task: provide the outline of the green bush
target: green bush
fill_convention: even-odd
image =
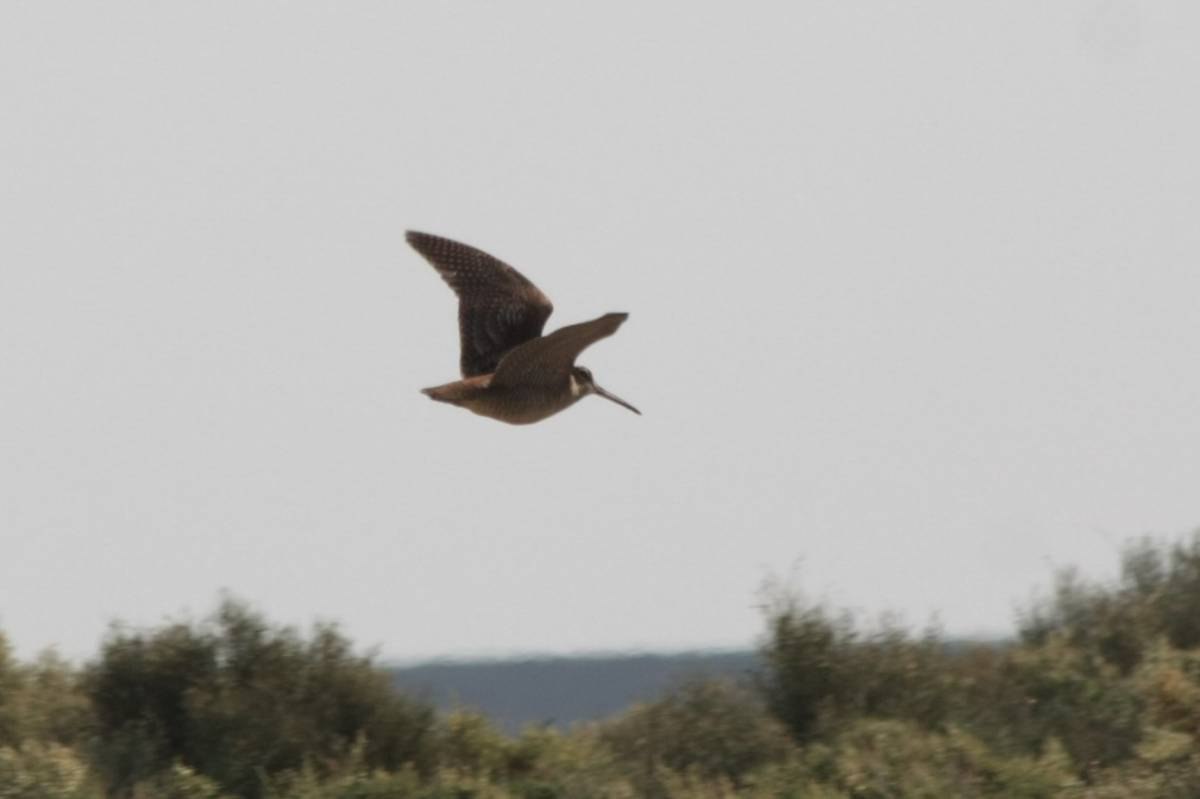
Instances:
[[[1051,739],[1059,740],[1084,776],[1130,757],[1141,738],[1143,701],[1130,680],[1124,679],[1118,669],[1093,652],[1072,647],[1062,639],[1054,638],[1039,646],[1014,649],[1006,659],[1003,675],[1018,689],[1024,705],[1024,717],[1009,719],[1013,725],[1025,725],[1039,750]]]
[[[1175,649],[1164,641],[1160,641],[1150,648],[1145,659],[1134,676],[1134,684],[1138,694],[1146,704],[1146,722],[1153,728],[1174,731],[1200,738],[1200,649],[1183,650]]]
[[[93,788],[87,766],[73,750],[56,743],[28,741],[16,747],[8,746],[0,747],[0,799],[100,799],[101,794]]]
[[[1095,651],[1126,674],[1135,669],[1150,645],[1159,638],[1166,638],[1174,648],[1189,649],[1200,646],[1200,530],[1184,541],[1168,545],[1144,538],[1127,545],[1120,555],[1120,577],[1111,585],[1082,580],[1071,568],[1059,573],[1051,596],[1034,602],[1022,615],[1020,627],[1021,639],[1036,645],[1055,635],[1066,638],[1073,646]]]
[[[0,631],[0,746],[12,746],[19,743],[23,737],[21,726],[21,712],[17,704],[17,697],[23,686],[18,664],[12,656],[11,647],[5,635]]]
[[[782,761],[793,751],[786,729],[768,714],[756,697],[726,680],[701,680],[685,683],[658,701],[637,707],[600,727],[600,738],[616,756],[621,769],[646,795],[665,795],[667,791],[660,778],[663,771],[686,774],[708,781],[722,781],[733,786],[743,783],[747,775],[764,764]]]
[[[1128,672],[1093,638],[1071,636],[1065,624],[1026,637],[1024,646],[985,646],[948,648],[933,632],[915,638],[893,623],[862,633],[847,615],[834,616],[824,609],[789,601],[773,605],[763,648],[765,668],[759,683],[768,707],[790,730],[795,740],[805,745],[841,740],[841,731],[864,720],[893,719],[936,734],[955,729],[979,742],[1001,758],[1037,758],[1051,746],[1061,746],[1078,777],[1091,779],[1102,770],[1132,757],[1142,737],[1144,698]],[[1071,592],[1061,592],[1054,611],[1066,619],[1077,605]]]
[[[603,741],[597,725],[586,725],[566,733],[538,726],[526,729],[514,743],[509,753],[513,790],[523,799],[607,799],[634,795],[630,777],[610,747]]]
[[[1067,763],[1052,747],[1044,758],[999,757],[973,736],[952,727],[943,733],[929,732],[907,721],[863,719],[850,725],[828,744],[815,747],[806,752],[805,765],[811,778],[859,799],[888,799],[892,797],[1004,797],[1008,799],[1048,799],[1076,781]]]
[[[770,710],[789,728],[795,740],[803,744],[833,734],[840,725],[861,717],[906,719],[933,729],[949,719],[954,701],[954,663],[938,636],[932,631],[914,638],[896,623],[886,620],[875,629],[862,633],[849,614],[833,614],[820,605],[809,606],[792,597],[776,598],[768,609],[768,633],[761,649],[764,665],[758,685]]]
[[[1039,646],[1054,638],[1064,639],[1074,648],[1096,653],[1125,674],[1133,670],[1141,660],[1147,643],[1155,634],[1156,622],[1142,588],[1121,587],[1112,588],[1083,581],[1074,570],[1066,569],[1057,574],[1052,597],[1035,604],[1024,613],[1019,631],[1023,641],[1032,646]],[[1154,591],[1152,587],[1146,585],[1145,590]]]
[[[470,775],[494,778],[507,778],[510,764],[509,753],[511,746],[509,740],[493,727],[487,719],[478,714],[460,710],[449,714],[437,725],[433,747],[439,767]]]
[[[775,602],[768,612],[768,630],[761,652],[765,667],[760,679],[759,687],[771,712],[784,723],[798,742],[805,743],[815,739],[821,732],[821,722],[845,703],[849,687],[847,665],[852,657],[858,635],[849,616],[834,617],[821,606],[809,606],[784,598]]]
[[[45,653],[30,665],[19,664],[11,655],[5,637],[0,633],[0,745],[15,746],[26,740],[57,743],[70,746],[86,742],[94,732],[94,721],[90,702],[80,686],[77,672],[52,652]]]
[[[153,777],[135,784],[132,793],[133,799],[233,799],[228,795],[222,792],[216,782],[179,763],[175,763],[167,769],[158,773]]]
[[[207,624],[173,624],[157,631],[139,632],[116,628],[104,643],[100,659],[89,667],[85,686],[96,709],[101,736],[100,762],[112,784],[127,789],[178,762],[215,780],[226,791],[251,798],[261,796],[267,775],[308,766],[326,773],[345,757],[357,740],[362,740],[364,761],[370,768],[393,769],[421,760],[432,723],[432,710],[395,693],[385,672],[374,667],[369,657],[355,656],[348,641],[331,626],[319,626],[307,640],[289,628],[273,627],[241,605],[227,599]]]

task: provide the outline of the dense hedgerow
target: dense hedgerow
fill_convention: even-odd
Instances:
[[[767,607],[760,672],[745,683],[696,680],[607,720],[562,731],[537,727],[506,736],[478,715],[463,710],[437,718],[427,705],[393,691],[388,673],[361,654],[332,626],[318,626],[308,636],[270,624],[240,603],[225,600],[210,619],[139,630],[114,627],[95,659],[77,668],[50,655],[20,664],[0,633],[0,799],[466,799],[549,799],[787,797],[794,799],[869,799],[889,797],[986,797],[1122,799],[1200,797],[1200,536],[1171,546],[1138,540],[1122,556],[1120,576],[1111,584],[1090,583],[1069,572],[1059,575],[1052,591],[1021,613],[1018,640],[997,646],[948,646],[934,630],[915,636],[899,624],[863,625],[849,615],[784,596]]]

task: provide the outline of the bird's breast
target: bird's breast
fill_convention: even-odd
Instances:
[[[526,387],[497,388],[493,387],[470,398],[462,404],[475,413],[512,424],[522,425],[538,422],[563,410],[578,400],[581,395],[570,390],[550,392],[540,388]]]

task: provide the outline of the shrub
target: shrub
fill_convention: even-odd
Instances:
[[[660,778],[663,770],[737,786],[753,770],[765,764],[782,760],[792,752],[786,729],[768,714],[754,695],[722,679],[687,682],[658,701],[635,708],[601,727],[601,740],[614,751],[623,772],[649,795],[669,794]]]
[[[634,796],[634,791],[624,766],[602,739],[596,725],[589,725],[564,733],[549,728],[537,727],[527,728],[514,743],[509,755],[514,791],[524,799],[614,799]]]
[[[101,793],[91,788],[86,765],[74,751],[60,744],[28,741],[16,747],[0,747],[0,799],[100,799]]]
[[[1051,739],[1059,740],[1084,775],[1132,756],[1141,736],[1141,715],[1143,703],[1130,682],[1121,678],[1120,672],[1096,653],[1072,647],[1061,638],[1054,638],[1040,646],[1014,649],[1006,658],[1003,674],[1019,691],[1024,700],[1024,717],[1009,718],[1010,725],[1028,728],[1032,740],[1040,750]]]
[[[771,712],[787,726],[795,740],[804,743],[817,738],[821,720],[845,702],[848,686],[848,663],[858,635],[849,616],[832,617],[823,607],[804,605],[786,598],[778,601],[768,611],[768,631],[762,649],[764,669],[760,677],[759,687]]]
[[[1155,590],[1148,585],[1132,590],[1128,588],[1112,588],[1083,581],[1073,569],[1065,569],[1056,576],[1052,598],[1038,602],[1026,610],[1021,619],[1019,632],[1023,642],[1037,647],[1056,637],[1064,639],[1074,647],[1096,653],[1125,674],[1133,670],[1141,660],[1148,640],[1154,636],[1155,623],[1146,596],[1139,592]]]
[[[221,791],[216,782],[179,763],[175,763],[171,767],[149,779],[138,783],[132,791],[132,799],[233,799]]]
[[[1146,704],[1146,723],[1153,728],[1177,732],[1200,739],[1200,650],[1180,650],[1172,648],[1163,640],[1150,649],[1134,677],[1136,691]]]
[[[906,796],[1004,797],[1008,799],[1048,799],[1075,781],[1064,759],[1050,749],[1047,757],[1036,759],[1018,757],[1001,758],[968,733],[952,728],[943,733],[929,732],[907,722],[890,720],[861,720],[849,726],[835,741],[833,746],[809,754],[809,767],[825,781],[855,797],[874,798]]]
[[[11,746],[19,743],[23,736],[20,727],[20,714],[17,704],[17,696],[23,686],[17,663],[12,656],[11,649],[6,636],[0,631],[0,746]]]
[[[83,744],[94,731],[91,703],[81,689],[77,672],[52,652],[46,652],[30,665],[19,664],[11,656],[4,636],[0,633],[0,745],[15,746],[27,740],[58,743],[70,746]]]
[[[1094,651],[1125,673],[1131,672],[1140,662],[1148,647],[1157,639],[1164,638],[1174,647],[1184,649],[1200,646],[1200,530],[1186,540],[1171,545],[1159,544],[1146,537],[1125,546],[1121,554],[1119,578],[1111,585],[1082,580],[1073,570],[1065,570],[1057,575],[1052,596],[1035,601],[1024,613],[1020,625],[1021,640],[1038,645],[1052,635],[1064,636],[1072,645]]]
[[[386,672],[374,667],[370,658],[353,654],[350,644],[331,626],[318,626],[307,641],[290,628],[272,627],[239,603],[227,599],[207,624],[174,624],[152,632],[133,632],[117,627],[104,643],[100,659],[89,668],[86,682],[104,741],[100,762],[113,784],[123,791],[177,762],[215,780],[225,791],[253,798],[263,794],[264,776],[309,765],[321,772],[329,771],[361,738],[365,763],[372,768],[397,769],[403,764],[420,759],[432,721],[431,709],[396,694]]]
[[[777,599],[768,610],[768,634],[761,648],[764,666],[758,685],[772,713],[786,725],[797,742],[804,743],[832,734],[839,725],[860,717],[909,719],[928,729],[936,727],[948,719],[954,699],[953,685],[955,678],[951,656],[934,631],[916,639],[896,623],[885,619],[876,629],[860,633],[849,614],[834,615],[821,606],[806,606],[795,598]]]
[[[511,744],[508,739],[497,731],[482,715],[460,710],[447,715],[438,724],[433,747],[439,767],[461,773],[477,776],[506,778],[509,772]]]

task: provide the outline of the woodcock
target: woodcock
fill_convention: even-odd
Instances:
[[[597,385],[588,369],[574,364],[579,354],[593,343],[614,333],[627,318],[627,313],[609,313],[593,320],[564,327],[544,337],[541,332],[553,309],[550,301],[536,286],[516,270],[481,250],[438,236],[411,231],[406,234],[407,241],[430,262],[458,297],[462,380],[421,390],[432,399],[463,407],[475,413],[512,424],[533,424],[563,410],[589,394],[599,395],[641,415],[635,407]]]

